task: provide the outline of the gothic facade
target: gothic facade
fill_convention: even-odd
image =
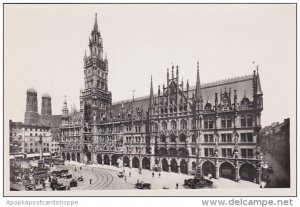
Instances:
[[[151,76],[150,91],[148,96],[115,103],[112,103],[112,94],[107,88],[108,60],[103,54],[103,42],[99,30],[96,16],[94,25],[89,42],[89,53],[84,55],[84,72],[85,88],[81,91],[80,102],[80,111],[69,112],[66,99],[62,111],[61,138],[60,144],[63,158],[67,160],[105,165],[125,166],[125,167],[190,174],[194,174],[198,166],[204,175],[211,174],[214,178],[224,177],[236,180],[243,179],[259,183],[261,171],[261,153],[258,145],[261,115],[263,108],[263,96],[258,69],[250,75],[204,84],[200,83],[199,63],[195,72],[197,76],[196,85],[190,87],[188,82],[185,83],[179,79],[179,66],[173,66],[167,71],[166,84],[158,87],[158,92],[154,93]]]

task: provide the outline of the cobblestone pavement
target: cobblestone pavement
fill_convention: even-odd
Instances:
[[[72,174],[72,178],[76,179],[80,176],[84,176],[84,181],[78,182],[78,186],[69,188],[71,191],[76,190],[101,190],[103,189],[108,190],[112,189],[116,190],[129,189],[134,189],[134,186],[137,181],[147,183],[151,183],[152,189],[176,189],[176,183],[178,183],[178,189],[185,189],[184,182],[185,179],[194,178],[190,175],[167,172],[155,172],[148,170],[143,169],[140,174],[138,169],[134,168],[130,168],[126,167],[118,168],[114,166],[102,165],[97,164],[87,165],[71,161],[70,162],[66,162],[65,166],[60,166],[56,169],[69,169],[69,173]],[[238,182],[223,178],[217,179],[212,179],[214,188],[259,188],[258,184],[246,181],[241,180]],[[23,185],[21,183],[17,184],[13,184],[13,188],[21,190],[25,190]],[[59,179],[59,183],[69,184],[71,179]],[[118,177],[118,173],[124,171],[125,171],[125,176],[122,178]],[[46,190],[50,190],[50,183],[47,182],[46,186]],[[82,168],[80,171],[80,167]]]
[[[117,173],[125,170],[125,174],[126,178],[122,178],[116,177],[115,179],[119,180],[106,187],[106,189],[125,189],[120,187],[116,184],[123,182],[119,182],[121,180],[125,181],[129,184],[131,184],[131,190],[137,181],[141,182],[142,181],[146,183],[151,183],[152,189],[164,189],[162,188],[175,189],[176,187],[176,183],[178,183],[178,189],[185,189],[184,180],[192,178],[194,177],[190,175],[167,172],[154,172],[154,176],[152,175],[153,171],[143,169],[140,175],[138,168],[131,168],[126,167],[118,168],[113,166],[94,164],[86,166],[82,164],[70,161],[70,164],[78,166],[84,166],[90,169],[103,171],[104,170],[109,170],[110,173],[117,175]],[[252,182],[241,180],[237,182],[224,178],[220,178],[218,179],[211,179],[214,183],[214,188],[258,188],[261,187],[257,184]],[[125,185],[121,187],[126,187]]]

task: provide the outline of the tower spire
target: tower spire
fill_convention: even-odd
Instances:
[[[152,79],[152,75],[151,74],[151,78],[150,91],[150,95],[149,104],[149,108],[150,110],[153,106],[154,102],[153,87]]]
[[[261,86],[259,74],[258,69],[259,66],[257,66],[257,70],[256,85],[256,95],[262,95],[263,94]]]
[[[197,73],[196,88],[195,97],[197,100],[202,102],[202,98],[201,85],[200,81],[199,68],[199,62],[197,62]]]
[[[98,32],[98,28],[97,17],[97,13],[95,13],[95,18],[93,31]]]

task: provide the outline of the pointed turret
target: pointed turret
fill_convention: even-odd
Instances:
[[[195,100],[200,104],[198,105],[201,110],[202,110],[203,106],[203,101],[202,96],[201,85],[199,71],[199,62],[197,62],[197,78],[196,83],[195,98],[194,96]]]
[[[197,62],[197,73],[196,88],[195,97],[198,101],[202,100],[201,84],[200,82],[199,67],[199,62]]]
[[[150,91],[149,106],[149,110],[151,110],[153,108],[154,104],[154,100],[153,87],[152,78],[152,74],[151,76],[151,80]]]
[[[261,86],[259,73],[258,70],[258,65],[257,67],[256,74],[254,69],[253,73],[254,72],[253,76],[254,80],[253,82],[254,86],[254,91],[253,96],[256,109],[257,108],[263,108],[263,94]]]
[[[97,17],[97,13],[95,13],[95,18],[93,30],[94,32],[98,32],[98,28]]]
[[[62,111],[63,116],[68,116],[68,110],[66,96],[64,96],[64,99]]]
[[[237,107],[237,93],[236,92],[238,91],[234,90],[234,109],[238,108]]]
[[[263,95],[262,89],[261,86],[260,79],[259,75],[258,68],[257,69],[256,84],[256,95]]]

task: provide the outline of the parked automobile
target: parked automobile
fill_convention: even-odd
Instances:
[[[56,190],[59,191],[67,190],[66,189],[67,186],[61,183],[58,183],[56,186]]]
[[[82,175],[80,177],[79,176],[77,180],[79,181],[83,181],[84,179]]]
[[[124,172],[122,171],[118,173],[118,177],[123,178],[124,176]]]
[[[72,178],[72,174],[63,174],[62,173],[61,178],[66,178],[67,179]]]
[[[135,188],[140,189],[151,189],[151,184],[150,183],[138,182],[135,184]]]
[[[77,181],[74,179],[73,178],[70,182],[70,187],[77,187]]]
[[[203,178],[201,179],[197,179],[193,178],[195,179],[185,179],[184,181],[184,185],[190,188],[195,189],[207,187],[211,187],[213,184],[213,182],[209,180]]]
[[[27,184],[26,186],[25,184],[25,189],[26,191],[30,191],[35,190],[35,185],[33,184]]]

